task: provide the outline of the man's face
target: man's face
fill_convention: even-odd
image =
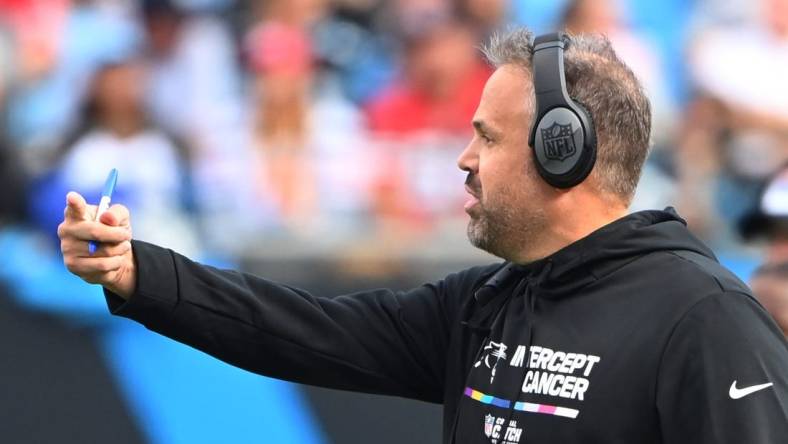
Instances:
[[[522,262],[524,251],[538,242],[547,224],[547,217],[544,211],[549,187],[540,179],[533,163],[533,155],[528,143],[528,134],[533,113],[533,94],[529,74],[524,69],[511,65],[504,65],[496,70],[486,84],[478,107],[473,119],[475,135],[458,159],[458,166],[468,173],[466,189],[471,196],[464,206],[469,215],[468,236],[473,245],[502,258]]]

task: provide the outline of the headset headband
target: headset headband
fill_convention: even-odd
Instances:
[[[566,88],[564,69],[564,52],[569,40],[565,33],[557,32],[536,37],[534,42],[533,69],[534,85],[536,101],[536,113],[534,121],[538,122],[551,109],[557,107],[568,107],[572,101]],[[537,127],[534,124],[529,139],[529,145],[533,145]]]

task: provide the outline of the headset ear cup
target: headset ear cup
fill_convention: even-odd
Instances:
[[[570,188],[579,184],[588,176],[596,160],[596,142],[592,124],[585,110],[572,101],[566,105],[553,108],[545,114],[536,124],[533,150],[536,168],[546,182],[557,188]]]
[[[564,50],[568,42],[564,33],[553,33],[535,37],[533,47],[533,78],[536,103],[533,126],[528,141],[533,150],[535,165],[539,173],[548,184],[557,188],[568,188],[578,185],[589,175],[596,161],[596,132],[589,112],[583,105],[574,101],[568,93],[564,70]]]
[[[585,133],[584,141],[587,148],[592,148],[594,153],[596,153],[597,142],[595,121],[594,123],[593,117],[586,106],[581,103],[573,98],[573,102],[582,112],[588,127]],[[594,160],[596,157],[594,154]]]
[[[581,183],[592,171],[597,159],[597,136],[595,123],[592,115],[586,106],[573,98],[572,102],[577,107],[580,112],[578,114],[584,124],[585,129],[584,138],[584,154],[581,167],[577,171],[577,176],[573,179],[576,181],[575,185]]]

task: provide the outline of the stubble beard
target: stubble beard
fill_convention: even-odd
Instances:
[[[522,254],[523,249],[538,242],[538,237],[544,230],[546,217],[542,209],[524,209],[522,205],[518,205],[511,190],[507,189],[501,192],[498,199],[490,198],[484,203],[480,202],[471,212],[471,218],[467,227],[468,239],[472,245],[491,254],[511,261]]]

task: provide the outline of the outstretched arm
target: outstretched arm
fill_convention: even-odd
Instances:
[[[143,242],[133,241],[134,256],[137,263],[138,280],[136,292],[126,301],[108,291],[108,302],[112,313],[139,321],[150,329],[201,350],[229,363],[260,374],[293,381],[336,388],[409,397],[435,402],[442,402],[443,374],[446,349],[448,345],[448,319],[444,302],[446,295],[445,282],[427,285],[407,292],[376,290],[329,299],[313,296],[307,292],[236,271],[222,270],[194,262],[174,252]]]
[[[197,263],[170,250],[130,239],[128,212],[122,206],[114,206],[96,223],[90,217],[90,209],[80,197],[69,194],[65,223],[59,229],[65,261],[71,271],[87,280],[104,286],[110,310],[115,314],[136,320],[150,329],[196,348],[234,365],[263,375],[328,387],[409,397],[434,402],[442,402],[444,373],[450,326],[460,299],[467,294],[478,276],[472,271],[450,276],[444,280],[408,291],[373,290],[330,299],[314,296],[304,291],[239,272],[219,269]],[[101,240],[101,249],[92,257],[86,252],[88,239]]]

